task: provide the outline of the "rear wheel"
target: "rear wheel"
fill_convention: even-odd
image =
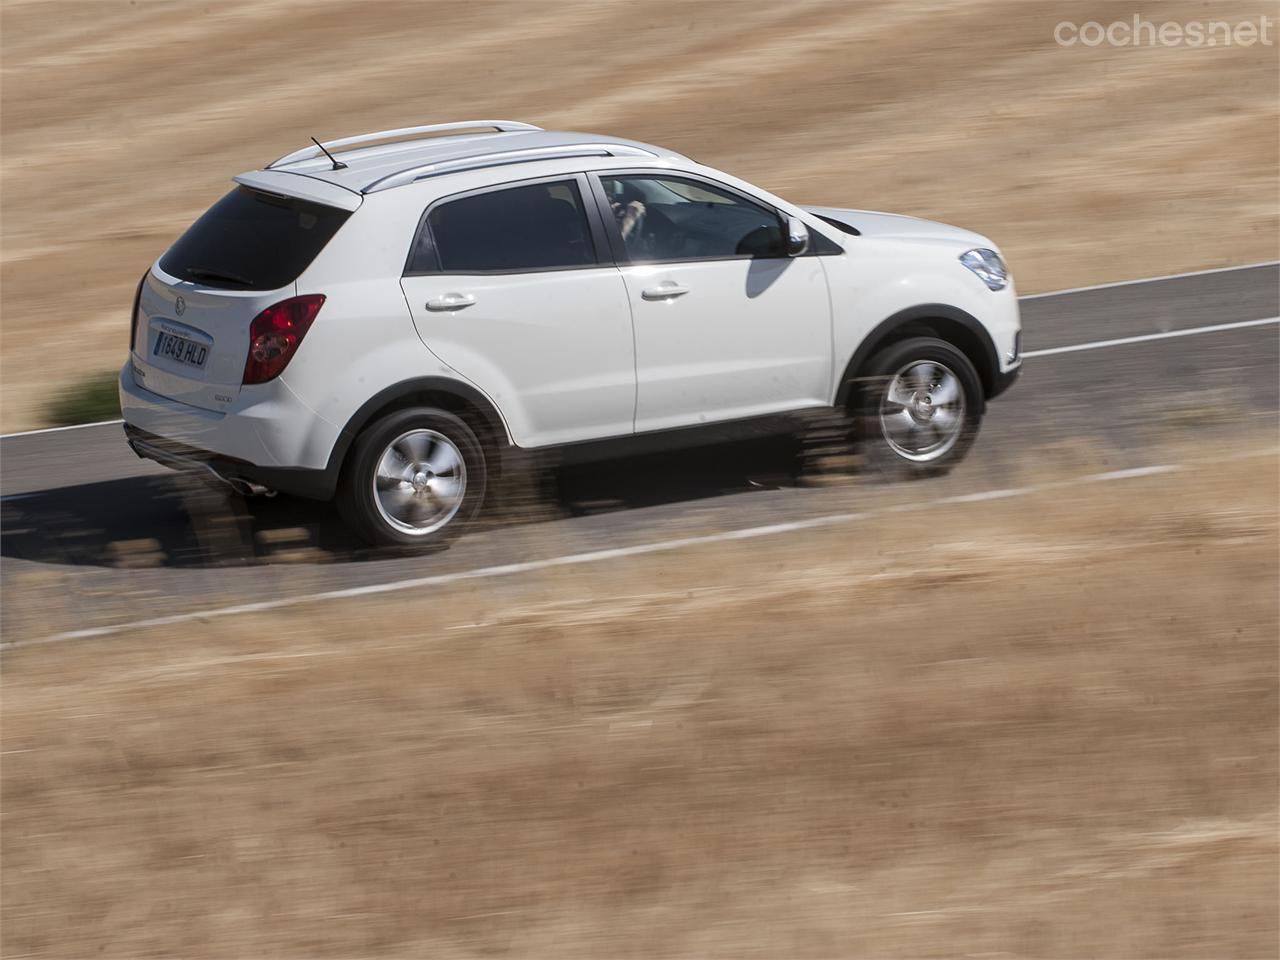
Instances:
[[[975,438],[982,416],[984,396],[980,379],[970,360],[959,350],[943,340],[922,337],[896,342],[875,355],[856,393],[860,448],[869,465],[895,478],[905,478],[936,475],[946,472],[963,458]]]
[[[440,546],[457,536],[478,511],[484,498],[488,473],[484,450],[472,429],[454,414],[436,408],[418,407],[395,411],[373,423],[356,439],[339,487],[337,505],[347,525],[366,542],[382,546]]]

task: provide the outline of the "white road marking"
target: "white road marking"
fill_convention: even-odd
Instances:
[[[1162,332],[1030,351],[1023,352],[1024,359],[1105,348],[1137,343],[1196,335],[1280,323],[1280,317],[1271,317]]]
[[[1231,266],[1112,282],[1089,286],[1077,287],[1018,297],[1020,301],[1040,299],[1096,290],[1143,284],[1175,279],[1274,266],[1280,266],[1280,261],[1268,261],[1237,266]],[[28,436],[124,423],[123,419],[115,419],[90,423],[22,431],[0,435],[0,440]],[[1050,351],[1037,351],[1023,356],[1047,355],[1052,352],[1067,352],[1061,348]],[[1214,327],[1197,328],[1196,332],[1210,332]],[[1231,328],[1229,324],[1221,325],[1223,329]],[[1271,320],[1259,322],[1275,322]]]
[[[677,550],[689,547],[749,539],[852,523],[891,513],[915,512],[933,507],[1019,497],[1049,490],[1172,473],[1184,468],[1179,464],[1164,464],[1086,475],[1069,480],[1024,487],[997,489],[900,504],[877,510],[843,513],[716,533],[552,557],[544,559],[470,569],[431,576],[387,582],[208,609],[65,632],[38,639],[0,643],[0,650],[95,638],[150,628],[281,609],[328,600],[348,599],[491,578]]]
[[[1031,300],[1068,295],[1077,293],[1177,279],[1275,266],[1280,266],[1280,261],[1266,261],[1236,266],[1230,266],[1126,280],[1117,281],[1100,284],[1069,288],[1019,297],[1019,300]]]
[[[0,435],[0,439],[6,439],[62,432],[95,427],[123,424],[123,419],[110,420],[48,428],[29,430]]]

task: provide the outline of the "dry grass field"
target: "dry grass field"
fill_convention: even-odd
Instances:
[[[3,204],[0,372],[0,429],[39,426],[51,396],[80,375],[116,368],[121,361],[130,295],[139,273],[239,173],[317,138],[436,120],[498,116],[659,141],[803,202],[890,210],[970,225],[1004,245],[1024,292],[1276,258],[1278,245],[1277,121],[1280,45],[1224,48],[1060,48],[1052,40],[1057,22],[1130,18],[1136,7],[1128,2],[821,0],[690,2],[445,2],[4,0],[0,8],[0,200]],[[1280,5],[1270,0],[1171,2],[1141,13],[1154,20],[1280,18]]]
[[[1210,443],[1168,452],[1182,472],[873,517],[855,524],[588,565],[4,652],[0,797],[0,952],[6,958],[163,957],[720,958],[831,957],[1275,957],[1279,955],[1280,467],[1274,437],[1225,418]],[[661,142],[802,202],[891,210],[971,226],[1005,247],[1023,293],[1280,257],[1280,2],[1180,0],[1142,7],[1117,0],[718,0],[439,2],[307,0],[0,0],[0,431],[39,426],[60,389],[122,362],[129,300],[139,274],[239,173],[318,138],[435,120],[503,117]],[[1276,45],[1210,49],[1057,47],[1055,24],[1132,17],[1158,21],[1273,19]],[[50,634],[80,598],[67,571],[43,564],[3,597],[22,639]],[[1026,452],[1030,483],[1095,469],[1083,440]],[[859,484],[826,489],[832,511],[859,509]],[[1271,450],[1249,459],[1212,459],[1219,450]]]
[[[1049,490],[1026,498],[942,507],[753,544],[719,545],[450,589],[326,605],[11,653],[4,659],[3,943],[6,957],[957,957],[1274,957],[1277,952],[1277,457],[1273,454],[1142,479]]]

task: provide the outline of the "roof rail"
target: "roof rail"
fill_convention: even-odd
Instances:
[[[602,143],[583,143],[493,152],[414,166],[373,181],[361,189],[362,195],[411,183],[432,176],[474,169],[540,160],[600,156],[615,156],[655,158],[658,154],[631,145]]]
[[[454,130],[492,128],[497,132],[542,131],[540,127],[521,122],[504,120],[473,120],[408,127],[382,131],[327,141],[324,146],[332,149],[397,137],[408,137],[412,135],[437,133]],[[291,163],[315,158],[321,155],[323,148],[313,144],[300,149],[278,159],[267,165],[265,170]]]

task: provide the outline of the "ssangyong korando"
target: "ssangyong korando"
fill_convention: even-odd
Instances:
[[[308,146],[246,174],[153,264],[139,284],[132,316],[131,351],[118,382],[127,440],[138,454],[249,493],[276,491],[336,502],[349,527],[372,544],[435,544],[456,534],[477,513],[514,449],[607,449],[622,437],[678,446],[809,411],[845,411],[864,461],[903,476],[941,473],[966,454],[989,400],[1008,388],[1020,371],[1020,320],[1013,282],[993,242],[962,229],[903,216],[795,204],[664,148],[605,136],[558,132],[510,121],[467,121],[385,131]]]

